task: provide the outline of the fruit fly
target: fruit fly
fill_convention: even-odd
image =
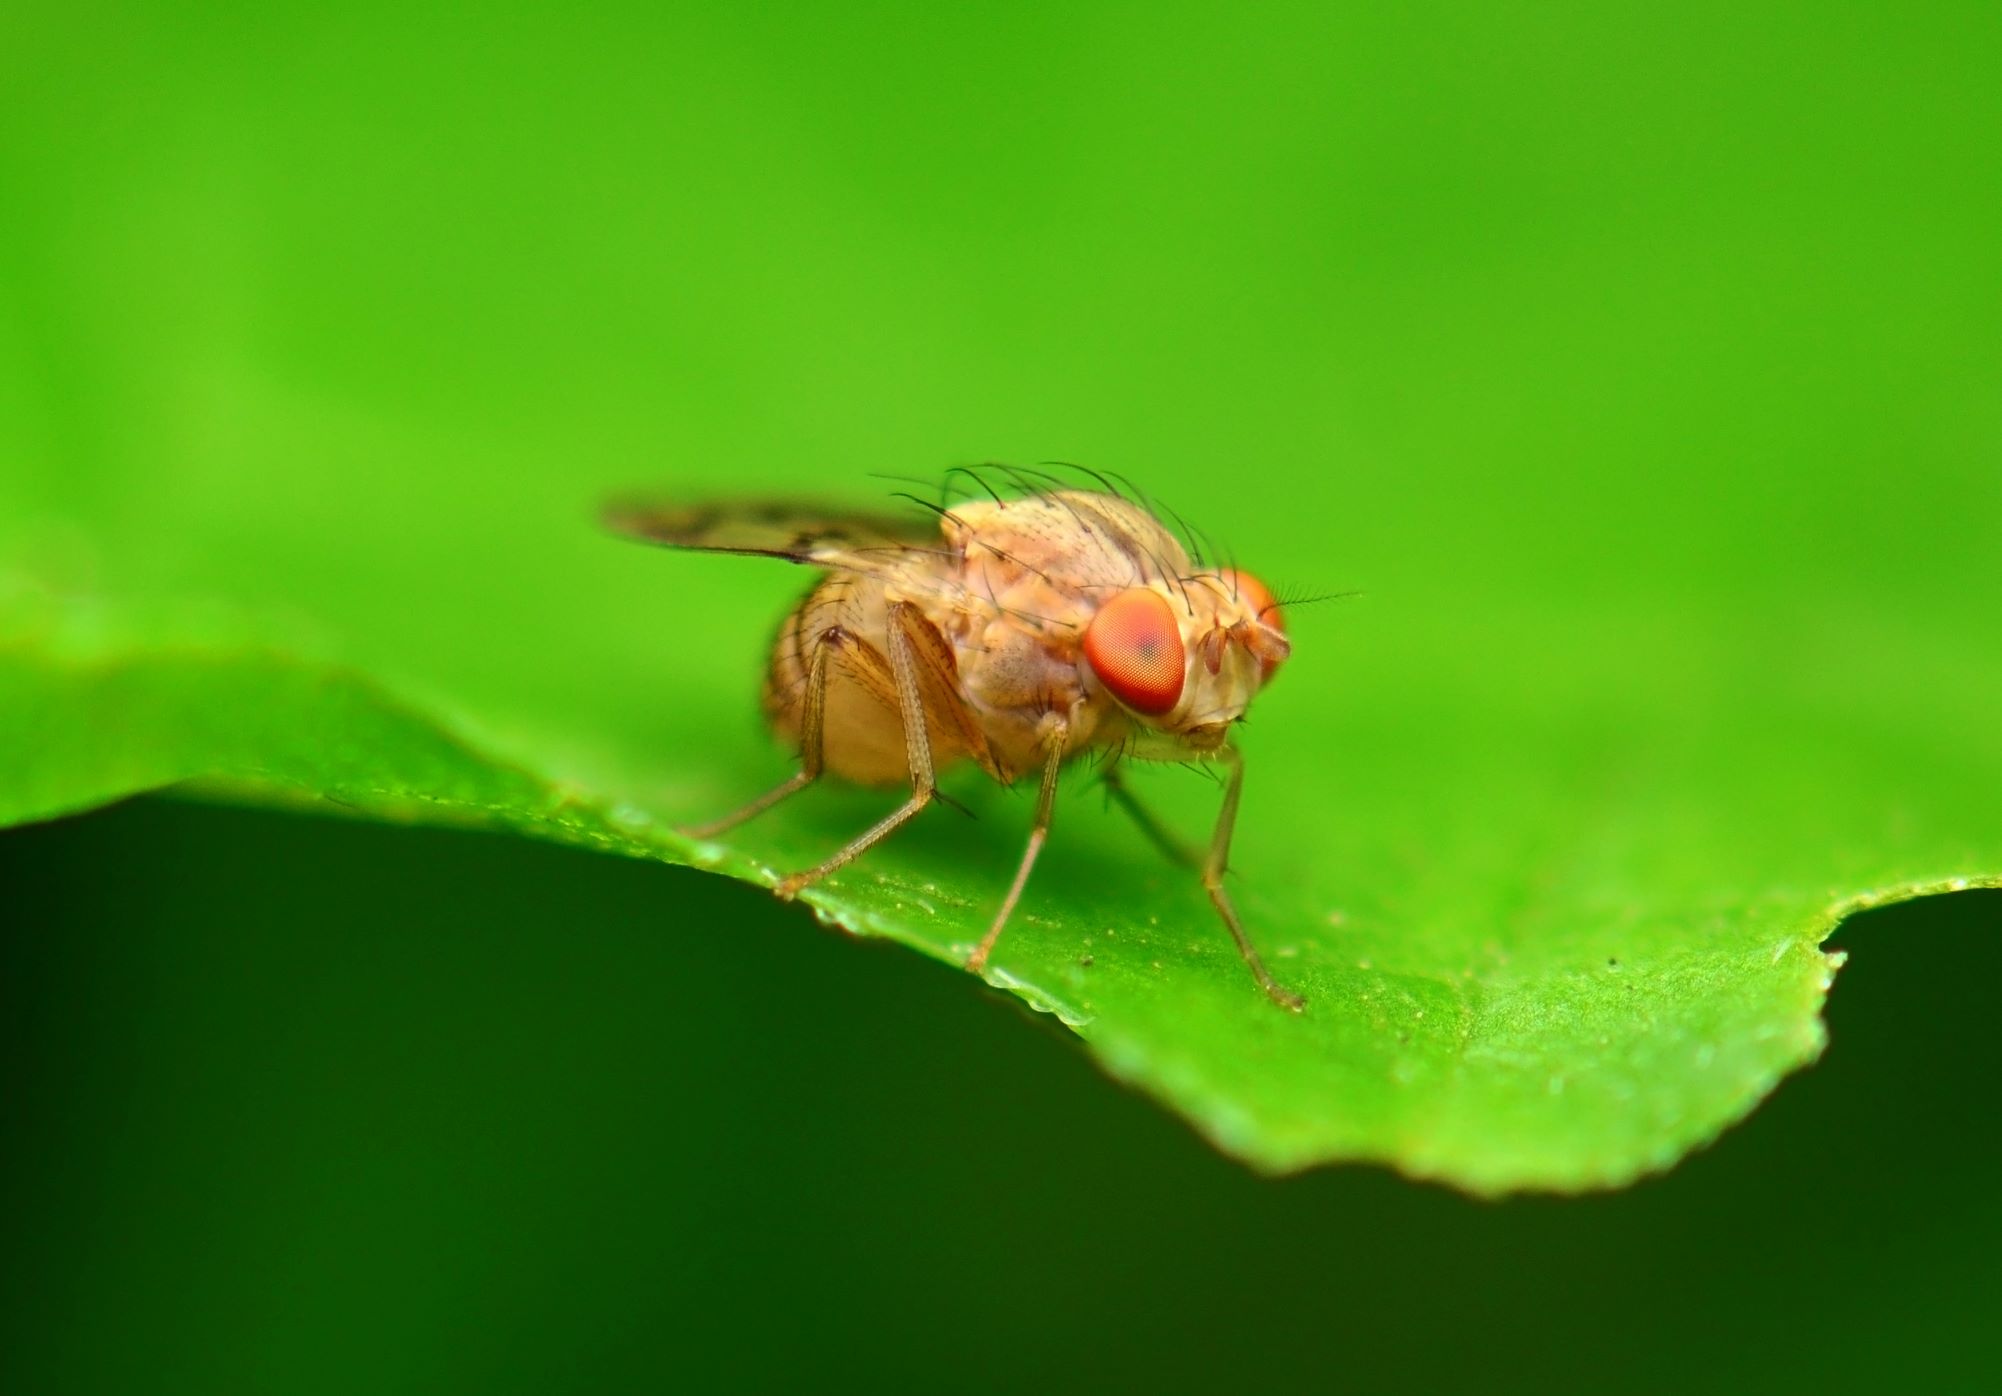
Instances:
[[[1248,572],[1203,562],[1131,492],[1093,474],[1094,488],[1070,488],[1055,476],[1007,471],[1014,488],[999,491],[980,473],[963,469],[986,496],[924,506],[915,519],[819,509],[773,498],[698,504],[621,501],[606,510],[610,527],[639,540],[679,548],[777,557],[823,573],[778,630],[763,685],[763,710],[778,735],[799,752],[793,776],[725,816],[681,832],[711,838],[763,812],[829,774],[863,785],[909,787],[908,800],[814,867],[785,876],[773,890],[785,900],[850,863],[938,800],[937,777],[946,768],[969,761],[1002,785],[1039,778],[1034,818],[1015,876],[966,968],[982,972],[1047,840],[1058,783],[1068,763],[1090,754],[1102,758],[1109,792],[1171,856],[1193,868],[1252,975],[1272,1001],[1297,1012],[1304,1001],[1272,979],[1246,932],[1223,884],[1245,768],[1229,732],[1291,653],[1280,608],[1269,588]],[[1132,796],[1121,769],[1127,760],[1218,763],[1224,770],[1222,803],[1206,855],[1181,848]]]

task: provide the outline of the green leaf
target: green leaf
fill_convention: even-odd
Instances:
[[[1775,186],[1759,153],[1794,137],[1799,114],[1731,71],[1683,80],[1735,44],[1681,36],[1646,59],[1677,80],[1589,122],[1524,96],[1625,44],[1612,30],[1517,53],[1543,77],[1398,29],[1371,41],[1400,60],[1346,74],[1356,109],[1295,111],[1268,98],[1276,71],[1319,91],[1317,10],[1245,39],[1256,57],[1197,92],[1162,79],[1212,54],[1199,34],[1107,36],[1091,92],[1035,63],[1020,101],[1062,120],[1030,129],[929,73],[927,53],[987,48],[950,18],[895,43],[681,26],[512,32],[451,65],[456,104],[417,98],[381,18],[271,15],[284,40],[165,41],[101,73],[46,36],[0,60],[45,138],[7,147],[17,310],[0,337],[0,821],[39,819],[190,780],[201,794],[389,818],[475,823],[764,880],[817,860],[887,808],[882,794],[815,790],[714,846],[675,836],[786,774],[754,719],[763,646],[805,578],[774,563],[653,553],[602,537],[588,521],[602,492],[632,485],[882,496],[871,470],[932,477],[955,457],[1070,455],[1131,473],[1281,587],[1368,594],[1291,613],[1296,655],[1252,714],[1235,895],[1276,974],[1311,999],[1298,1017],[1259,996],[1199,890],[1076,781],[991,979],[1074,1026],[1103,1063],[1260,1168],[1370,1159],[1479,1191],[1616,1185],[1710,1140],[1820,1049],[1826,930],[1857,907],[2002,878],[2002,491],[1987,243],[1997,175],[1955,100],[1993,100],[1971,55],[1964,74],[1904,32],[1812,38],[1949,107],[1915,123],[1936,176],[1872,164],[1885,127],[1865,109],[1819,113],[1825,144]],[[961,772],[947,787],[980,817],[940,810],[805,898],[830,920],[957,964],[984,927],[1019,854],[1029,802]],[[1142,787],[1192,837],[1208,828],[1216,790],[1171,768]],[[838,54],[898,74],[899,103],[858,98]],[[1450,79],[1413,121],[1411,64]],[[1332,149],[1396,150],[1396,160],[1330,165]],[[940,131],[994,158],[938,159]],[[1864,174],[1905,192],[1858,200]]]
[[[994,980],[1079,1028],[1111,1070],[1164,1097],[1232,1152],[1274,1169],[1337,1159],[1376,1159],[1480,1189],[1605,1185],[1666,1164],[1744,1111],[1820,1045],[1818,1010],[1830,969],[1816,942],[1848,909],[1965,882],[1977,860],[1918,851],[1947,820],[1918,797],[1958,786],[1968,800],[1957,822],[1980,828],[1983,791],[1941,751],[1936,770],[1917,763],[1929,742],[1894,743],[1807,805],[1805,779],[1825,751],[1855,751],[1858,730],[1838,711],[1812,723],[1805,702],[1732,700],[1691,727],[1687,695],[1649,707],[1638,687],[1606,725],[1518,710],[1471,721],[1419,710],[1412,690],[1331,725],[1292,720],[1290,759],[1266,763],[1245,820],[1245,912],[1281,975],[1313,1000],[1305,1016],[1281,1014],[1256,993],[1192,882],[1082,800],[1070,800],[1055,849],[995,961]],[[100,617],[44,607],[39,624],[15,624],[0,672],[0,718],[11,735],[0,819],[38,818],[188,778],[230,798],[306,802],[389,818],[477,823],[766,879],[827,849],[882,802],[838,797],[773,813],[731,852],[677,838],[667,821],[712,810],[780,771],[780,761],[682,751],[685,792],[623,797],[521,737],[514,759],[498,758],[471,714],[415,708],[355,674],[227,639],[123,633]],[[836,923],[958,961],[977,937],[1003,884],[1026,808],[988,799],[975,825],[948,815],[807,897]],[[741,674],[690,676],[710,688],[743,687]]]

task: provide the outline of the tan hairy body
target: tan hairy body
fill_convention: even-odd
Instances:
[[[1022,891],[1047,833],[1060,769],[1085,752],[1108,753],[1112,791],[1158,839],[1160,828],[1133,803],[1117,773],[1120,759],[1216,760],[1229,767],[1224,803],[1202,882],[1261,985],[1274,1000],[1295,1009],[1301,1001],[1270,980],[1221,886],[1243,767],[1226,734],[1290,650],[1268,592],[1247,574],[1193,564],[1181,542],[1137,502],[1111,493],[1060,489],[942,506],[929,526],[758,503],[685,507],[615,505],[610,521],[624,532],[675,546],[786,557],[827,571],[781,626],[768,665],[762,702],[775,731],[801,752],[798,774],[732,814],[689,832],[710,836],[764,811],[828,772],[861,785],[909,785],[906,803],[818,866],[782,880],[776,890],[785,897],[843,866],[923,810],[935,798],[937,772],[969,760],[1002,784],[1040,775],[1037,815],[1017,877],[968,966],[981,969]]]

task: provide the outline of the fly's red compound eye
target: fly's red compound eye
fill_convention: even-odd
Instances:
[[[1253,614],[1258,622],[1284,636],[1285,630],[1281,609],[1269,588],[1251,573],[1225,569],[1220,576],[1242,606]],[[1283,659],[1261,655],[1262,679],[1269,682]],[[1254,653],[1260,653],[1255,646]]]
[[[1147,716],[1161,716],[1174,708],[1181,697],[1186,667],[1185,649],[1172,608],[1157,592],[1137,587],[1114,595],[1098,609],[1083,637],[1084,654],[1101,683],[1124,705]]]

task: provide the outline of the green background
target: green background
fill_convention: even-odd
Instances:
[[[471,834],[398,830],[150,803],[0,838],[0,872],[14,908],[0,973],[7,1038],[6,1360],[35,1390],[396,1392],[745,1389],[1593,1391],[1987,1389],[2002,1359],[1993,1313],[2001,1224],[1991,991],[2002,966],[2002,892],[1969,893],[1871,913],[1843,929],[1854,959],[1830,1005],[1830,1052],[1740,1127],[1666,1176],[1608,1196],[1481,1202],[1367,1169],[1260,1180],[1152,1105],[1108,1086],[1067,1036],[917,956],[817,933],[756,889],[697,873]]]
[[[1822,840],[1782,870],[1818,894],[1996,868],[1993,806],[1963,772],[1995,767],[2001,427],[1997,20],[1992,6],[1020,8],[987,18],[911,6],[719,7],[540,14],[491,8],[12,8],[0,21],[0,556],[68,590],[158,601],[182,633],[274,636],[480,713],[496,741],[707,810],[768,757],[746,709],[761,633],[799,583],[782,569],[690,568],[607,546],[582,524],[599,490],[636,482],[868,491],[966,459],[1066,457],[1135,473],[1282,584],[1370,595],[1300,616],[1301,652],[1246,745],[1287,798],[1249,796],[1242,863],[1280,886],[1307,875],[1283,828],[1324,752],[1373,789],[1468,758],[1510,781],[1556,732],[1587,775],[1639,694],[1691,719],[1646,778],[1711,780],[1746,754],[1704,750],[1713,709],[1798,759],[1801,733],[1881,734],[1822,763],[1776,764],[1727,826],[1691,803],[1574,856],[1574,881],[1666,869],[1694,847],[1738,877],[1769,860],[1739,829],[1796,820]],[[1978,1005],[1859,1009],[1856,1083],[1837,1090],[1839,1057],[1686,1171],[1621,1198],[1484,1208],[1368,1174],[1258,1184],[1101,1084],[1056,1036],[1046,1051],[954,977],[808,933],[805,918],[719,880],[504,843],[153,806],[5,837],[18,1203],[14,1358],[83,1386],[546,1389],[677,1370],[775,1379],[829,1362],[920,1383],[1184,1382],[1300,1377],[1668,1385],[1718,1369],[1833,1381],[1964,1362],[1996,1214],[1967,1180],[1986,1161],[1983,1059],[1951,1040]],[[1367,841],[1435,836],[1418,775],[1410,802],[1347,803],[1329,781],[1329,869]],[[1837,796],[1897,773],[1957,797],[1963,822],[1890,819],[1859,843]],[[1973,987],[1992,899],[1886,914],[1941,925],[1932,968]],[[1497,796],[1511,829],[1460,857],[1507,863],[1535,845],[1550,791]]]

